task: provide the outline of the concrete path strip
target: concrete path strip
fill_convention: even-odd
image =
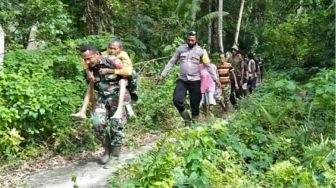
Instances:
[[[128,151],[127,153],[122,153],[118,161],[113,161],[111,168],[107,169],[103,168],[103,165],[97,164],[97,159],[93,159],[84,161],[80,161],[70,164],[66,166],[44,171],[38,173],[28,177],[25,181],[23,187],[34,188],[73,188],[74,184],[71,179],[72,175],[77,177],[76,184],[81,188],[93,188],[106,187],[109,178],[113,173],[117,172],[118,167],[128,161],[134,159],[138,156],[148,151],[154,147],[155,143],[149,143],[149,144],[132,151]]]

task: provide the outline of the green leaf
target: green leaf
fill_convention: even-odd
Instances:
[[[286,87],[290,90],[293,91],[296,89],[296,85],[292,82],[288,82]]]
[[[280,81],[276,81],[274,86],[277,88],[280,88],[284,86],[285,84],[285,82],[281,80]]]
[[[41,109],[43,108],[39,109],[39,111],[41,115],[45,114],[45,109]]]

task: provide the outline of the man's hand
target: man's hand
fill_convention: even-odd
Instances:
[[[103,68],[99,70],[99,74],[102,75],[110,74],[114,74],[114,69],[104,68]]]
[[[221,87],[221,84],[218,78],[217,80],[216,78],[215,83],[219,86],[217,87]]]
[[[241,87],[243,84],[243,78],[241,78],[239,84]]]
[[[91,72],[87,72],[87,77],[90,82],[93,82],[95,78],[94,77],[93,73]]]
[[[235,87],[238,91],[239,87],[237,83],[236,82]]]
[[[165,78],[165,76],[164,78],[161,74],[160,76],[158,76],[156,80],[157,80],[157,84],[161,83]]]

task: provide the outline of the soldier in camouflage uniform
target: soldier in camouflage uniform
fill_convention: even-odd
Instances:
[[[107,163],[112,157],[118,157],[121,149],[123,137],[123,129],[127,121],[127,114],[124,106],[123,110],[122,117],[117,119],[113,119],[111,118],[117,109],[118,105],[119,93],[119,84],[120,76],[130,76],[126,74],[132,74],[131,71],[117,71],[121,74],[125,74],[126,75],[116,75],[114,60],[110,58],[106,58],[101,56],[98,50],[93,46],[83,46],[80,50],[83,59],[93,73],[94,77],[94,89],[97,95],[96,104],[93,111],[93,128],[95,132],[98,137],[102,142],[105,151],[100,161],[103,164]],[[126,94],[124,100],[124,105],[130,102],[130,96],[128,91],[126,89]]]
[[[235,87],[233,77],[231,77],[231,89],[230,100],[232,104],[235,108],[237,107],[237,103],[236,98],[240,99],[243,96],[245,96],[245,93],[243,89],[243,84],[246,83],[247,83],[247,79],[246,64],[245,64],[243,56],[239,50],[238,46],[235,44],[231,47],[232,57],[228,59],[228,62],[232,64],[233,68],[234,68],[237,81],[239,87],[238,89]]]

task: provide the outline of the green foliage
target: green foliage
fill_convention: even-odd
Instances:
[[[127,43],[127,50],[132,49],[135,62],[140,59],[149,59],[163,56],[162,49],[173,40],[177,36],[183,35],[185,21],[181,19],[171,11],[176,8],[178,0],[166,1],[159,1],[154,0],[144,1],[86,1],[54,0],[50,1],[42,0],[37,0],[29,1],[25,0],[19,2],[6,0],[0,2],[0,22],[6,33],[6,43],[7,49],[15,49],[25,47],[28,43],[28,39],[30,30],[33,25],[37,26],[39,39],[47,40],[49,42],[54,42],[61,39],[76,38],[80,38],[89,35],[94,35],[111,33],[116,35]]]
[[[136,112],[137,117],[131,120],[131,124],[135,124],[137,128],[138,127],[146,127],[152,129],[156,129],[163,128],[164,125],[167,130],[171,127],[175,126],[176,123],[172,117],[176,116],[176,110],[172,103],[172,99],[173,91],[175,86],[175,82],[177,74],[175,70],[162,84],[157,84],[157,81],[155,79],[148,77],[141,77],[139,84],[139,88],[137,92],[139,96],[139,100],[134,104],[134,108]]]
[[[38,0],[14,2],[6,0],[0,3],[0,20],[1,24],[5,31],[7,40],[6,42],[13,44],[17,43],[27,45],[29,41],[29,32],[33,25],[36,25],[38,31],[37,36],[39,39],[51,41],[63,36],[71,31],[71,21],[69,15],[64,8],[65,5],[59,0]]]
[[[1,130],[18,130],[19,136],[24,138],[21,144],[23,150],[26,145],[48,140],[52,142],[56,135],[62,136],[64,130],[69,129],[73,126],[73,122],[64,117],[74,110],[75,102],[79,102],[80,85],[76,84],[75,81],[67,80],[55,80],[52,76],[52,71],[48,71],[48,67],[50,67],[52,62],[52,57],[47,58],[39,53],[33,55],[26,52],[25,53],[7,54],[5,61],[10,69],[5,66],[5,72],[1,78],[1,99],[7,103],[3,103],[1,114]],[[13,157],[21,151],[17,150],[14,152],[5,154],[4,157]],[[27,58],[28,61],[23,61],[15,57]],[[14,149],[17,144],[13,143]],[[15,115],[10,114],[9,112],[15,113]],[[6,140],[7,138],[1,138]]]
[[[298,67],[309,69],[313,67],[324,68],[330,68],[334,66],[334,52],[333,48],[335,41],[334,37],[335,29],[333,22],[336,13],[333,10],[335,5],[332,1],[324,0],[320,0],[315,2],[311,1],[305,1],[301,5],[298,3],[302,10],[300,15],[288,14],[284,17],[288,19],[275,27],[265,27],[260,38],[262,40],[261,45],[258,50],[263,53],[264,56],[269,59],[273,66],[278,69],[290,69]],[[282,10],[276,10],[280,12]]]
[[[76,180],[77,182],[77,178],[74,174],[71,178],[71,180],[73,184],[73,188],[79,188],[79,185],[78,187]]]
[[[71,27],[71,21],[69,15],[65,12],[64,7],[65,6],[61,1],[55,0],[48,1],[38,0],[33,1],[29,1],[25,6],[29,9],[25,10],[26,15],[35,15],[30,21],[37,24],[38,33],[37,38],[44,40],[54,40],[58,37],[63,35],[69,32]]]
[[[167,1],[158,1],[154,0],[144,1],[116,1],[110,1],[106,2],[110,7],[111,10],[108,15],[114,21],[104,27],[111,28],[110,33],[114,33],[131,45],[129,49],[133,50],[138,58],[134,59],[134,62],[145,59],[152,59],[156,57],[160,57],[163,55],[162,50],[166,45],[171,43],[174,38],[181,35],[184,27],[183,22],[174,14],[172,14],[172,10],[174,10],[177,5],[177,0]],[[82,14],[78,14],[75,18],[81,21],[78,17],[82,17]],[[80,7],[75,10],[81,13]],[[68,0],[68,4],[72,4],[74,3]],[[101,9],[101,7],[97,7],[97,9]],[[80,3],[82,7],[84,5]],[[95,16],[99,18],[99,15]],[[104,26],[104,23],[100,24]]]
[[[334,121],[334,109],[328,108],[322,108],[314,102],[322,96],[316,91],[322,88],[328,88],[329,84],[333,84],[335,71],[326,70],[319,73],[305,85],[286,79],[285,75],[278,75],[278,79],[272,79],[264,85],[253,95],[241,101],[239,105],[245,107],[237,112],[234,117],[227,123],[216,121],[210,123],[206,126],[187,128],[172,131],[165,136],[150,153],[143,156],[138,160],[131,163],[116,176],[111,179],[113,187],[207,187],[301,187],[332,187],[335,183],[332,177],[335,172],[335,153],[334,149],[335,137],[333,133]],[[335,96],[335,92],[325,92],[329,103],[329,97]],[[303,91],[307,92],[304,96]]]
[[[320,143],[315,143],[308,146],[304,148],[303,160],[304,164],[312,173],[314,180],[322,183],[320,184],[327,187],[330,183],[335,185],[336,182],[334,176],[335,172],[336,156],[335,149],[331,150],[330,148],[334,148],[335,146],[335,140],[331,141],[328,139],[324,139],[322,136],[321,139]]]
[[[218,16],[219,12],[217,11],[215,12],[208,13],[207,15],[206,15],[200,18],[196,23],[196,25],[200,25],[207,24],[207,23],[218,19]],[[222,13],[223,17],[229,15],[229,13],[224,11]]]
[[[165,46],[165,48],[163,50],[164,53],[168,55],[170,55],[176,52],[175,51],[182,43],[183,45],[184,40],[180,37],[176,37],[174,41],[173,40],[172,44]]]
[[[176,37],[174,41],[170,44],[165,46],[162,51],[162,53],[166,56],[164,57],[160,57],[160,58],[142,62],[136,62],[134,65],[135,69],[137,69],[139,74],[141,74],[141,76],[148,77],[155,77],[159,75],[167,63],[170,58],[175,52],[176,49],[183,43],[183,39],[179,37]],[[176,73],[174,77],[173,75],[174,80],[176,77]]]
[[[17,153],[21,150],[20,145],[24,138],[21,137],[19,132],[14,128],[10,130],[7,128],[0,130],[1,139],[0,140],[1,145],[0,150],[1,150],[3,155],[7,157],[9,157],[13,156],[13,154]]]
[[[284,161],[275,164],[270,167],[270,169],[266,175],[269,179],[268,181],[272,182],[271,186],[280,187],[284,187],[288,186],[295,187],[299,186],[308,187],[318,187],[315,182],[314,182],[311,174],[305,171],[300,167],[297,167],[290,162],[288,161]]]
[[[317,77],[313,78],[306,86],[308,94],[309,95],[313,96],[312,98],[313,104],[317,107],[322,109],[326,112],[332,112],[335,106],[334,95],[335,97],[335,92],[336,76],[334,71],[330,70],[324,70],[324,71],[317,74]]]

